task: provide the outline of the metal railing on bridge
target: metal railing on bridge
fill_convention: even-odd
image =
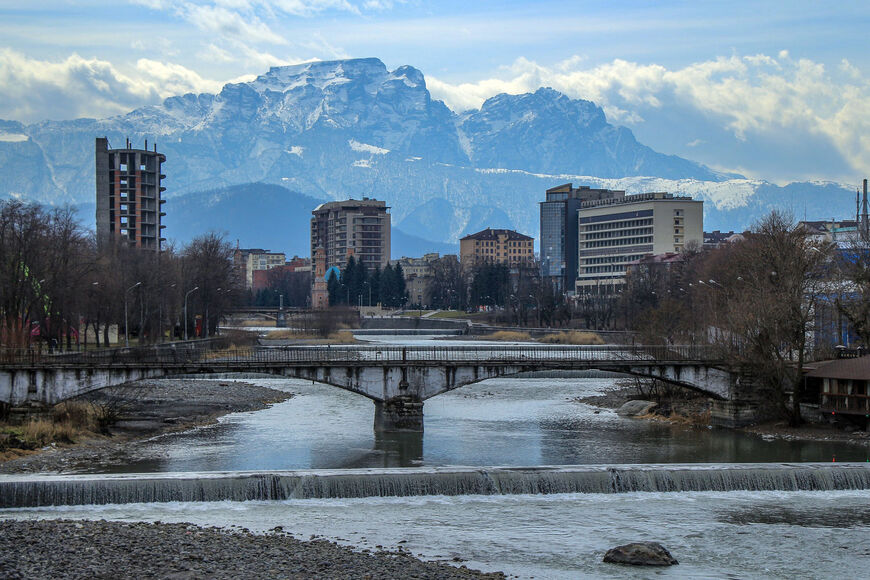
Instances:
[[[170,366],[190,364],[222,366],[233,365],[248,367],[317,364],[356,364],[369,366],[391,363],[399,364],[469,362],[503,364],[546,363],[600,361],[621,361],[690,362],[709,363],[715,361],[715,352],[709,347],[702,346],[618,345],[588,346],[542,345],[485,346],[481,345],[447,346],[314,345],[273,347],[218,347],[197,342],[190,342],[149,347],[110,349],[82,352],[58,352],[52,353],[30,349],[0,349],[0,366],[21,366],[38,367],[61,366],[75,367],[130,366]]]

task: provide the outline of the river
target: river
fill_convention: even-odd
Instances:
[[[774,492],[708,492],[426,497],[141,504],[0,510],[0,517],[57,517],[184,521],[208,525],[236,525],[263,532],[279,525],[301,537],[320,535],[359,547],[402,546],[426,558],[462,558],[468,566],[534,578],[636,577],[637,571],[600,563],[604,550],[629,541],[656,540],[667,546],[682,564],[653,574],[677,577],[853,577],[870,562],[870,491]],[[838,443],[773,440],[723,429],[702,429],[627,418],[577,402],[576,398],[602,392],[614,384],[611,378],[498,378],[429,399],[424,406],[425,433],[377,435],[372,432],[373,404],[365,398],[331,387],[298,380],[245,379],[295,394],[292,398],[262,411],[226,415],[215,425],[155,439],[149,459],[110,469],[115,473],[463,466],[528,466],[588,464],[797,462],[868,461],[868,447]]]

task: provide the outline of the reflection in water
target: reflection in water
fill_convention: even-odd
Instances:
[[[743,506],[719,513],[716,518],[720,522],[739,525],[758,524],[800,526],[819,528],[833,528],[846,529],[860,527],[870,527],[870,506],[864,505],[854,506],[847,510],[832,509],[831,505],[804,507],[798,508],[790,505],[786,507],[778,502],[749,506]]]
[[[424,436],[422,432],[375,432],[375,449],[383,454],[384,460],[382,467],[403,467],[419,465],[423,463]]]
[[[868,448],[833,442],[768,441],[756,436],[725,429],[702,429],[620,417],[610,410],[598,410],[575,401],[577,397],[600,392],[613,384],[613,379],[499,378],[468,386],[425,401],[425,433],[374,433],[373,428],[374,406],[367,398],[332,387],[299,380],[257,379],[256,383],[293,392],[295,397],[264,410],[225,416],[219,424],[157,439],[148,448],[142,460],[109,470],[113,472],[325,469],[462,465],[517,466],[590,464],[830,461],[835,454],[838,461],[867,461]],[[101,467],[82,466],[81,471],[105,471]]]

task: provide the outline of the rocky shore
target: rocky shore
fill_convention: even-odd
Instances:
[[[118,421],[109,427],[109,436],[95,436],[75,444],[50,446],[36,453],[0,463],[0,473],[30,473],[63,472],[97,466],[130,463],[140,458],[149,439],[167,432],[179,431],[215,422],[217,418],[228,413],[258,410],[291,397],[289,393],[239,381],[180,379],[145,380],[94,392],[91,400],[96,404],[113,407],[118,412]]]
[[[200,527],[188,524],[110,522],[106,521],[24,521],[0,520],[0,577],[7,579],[159,578],[163,579],[308,578],[352,579],[410,578],[445,579],[489,579],[506,578],[502,573],[484,573],[439,562],[424,562],[405,551],[358,551],[323,540],[301,541],[278,528],[262,536],[243,529],[230,530]]]
[[[837,441],[870,446],[870,433],[862,431],[850,431],[834,426],[815,423],[807,423],[798,427],[791,427],[783,421],[773,421],[745,427],[739,430],[768,439],[776,439],[814,441]],[[683,425],[703,426],[709,418],[706,414],[704,399],[691,399],[685,400],[674,400],[665,402],[643,418],[666,421]],[[616,410],[627,402],[638,398],[637,390],[630,386],[620,385],[601,394],[584,397],[576,397],[573,401],[604,409]]]

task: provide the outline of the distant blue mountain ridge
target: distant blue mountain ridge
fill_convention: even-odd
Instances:
[[[208,232],[217,232],[234,246],[262,248],[287,254],[288,259],[296,255],[306,257],[310,254],[310,227],[311,211],[326,200],[315,199],[273,184],[254,183],[235,186],[174,197],[165,204],[167,214],[163,222],[166,226],[165,235],[169,243],[179,248],[198,235]],[[458,244],[449,244],[423,239],[393,226],[391,234],[392,259],[407,256],[420,256],[431,251],[443,254],[458,253]],[[91,229],[95,226],[95,204],[91,202],[75,206],[77,217],[82,224]]]

